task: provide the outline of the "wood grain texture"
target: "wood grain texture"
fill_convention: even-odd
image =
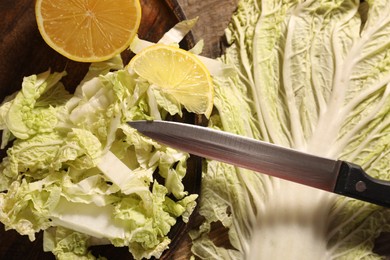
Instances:
[[[223,41],[224,31],[230,21],[231,17],[237,6],[238,0],[201,0],[203,1],[195,0],[176,0],[182,8],[187,18],[192,18],[199,17],[198,23],[192,31],[195,39],[195,41],[204,40],[204,49],[202,55],[212,57],[218,57],[221,53],[222,48],[221,43]]]

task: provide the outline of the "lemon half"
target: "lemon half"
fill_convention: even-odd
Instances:
[[[125,50],[130,44],[137,32],[141,21],[141,8],[139,0],[36,0],[35,13],[39,31],[47,44],[55,50],[70,59],[83,62],[94,62],[106,60]]]

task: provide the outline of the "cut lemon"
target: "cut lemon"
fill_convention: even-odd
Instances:
[[[156,44],[143,50],[130,61],[129,66],[136,73],[141,77],[160,89],[162,93],[171,97],[184,106],[189,112],[193,112],[199,114],[204,114],[207,118],[211,114],[213,106],[213,95],[214,93],[212,80],[209,71],[201,61],[193,54],[177,47],[169,46],[160,44]]]
[[[141,8],[139,0],[36,0],[35,13],[39,30],[45,42],[55,50],[70,59],[83,62],[93,62],[106,60],[125,50],[128,47],[135,36],[139,27],[141,18]]]

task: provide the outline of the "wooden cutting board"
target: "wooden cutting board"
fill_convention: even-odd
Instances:
[[[204,0],[200,1],[196,0],[177,0],[187,18],[192,18],[199,17],[198,23],[192,31],[195,39],[195,41],[204,40],[204,49],[202,55],[210,57],[218,57],[223,49],[224,35],[224,31],[228,24],[233,13],[237,6],[238,0]]]

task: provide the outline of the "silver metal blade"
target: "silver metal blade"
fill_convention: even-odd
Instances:
[[[341,161],[337,161],[311,155],[257,140],[236,135],[199,126],[174,122],[162,121],[133,121],[128,124],[133,127],[143,134],[162,143],[174,148],[196,155],[203,157],[217,160],[273,176],[324,190],[333,192],[337,179]]]

